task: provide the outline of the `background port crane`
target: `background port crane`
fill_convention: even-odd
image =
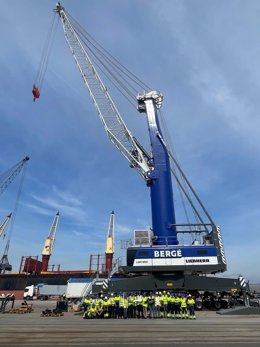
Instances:
[[[0,238],[3,234],[3,238],[5,238],[6,233],[6,229],[10,220],[12,216],[12,213],[11,213],[8,215],[7,216],[0,226]]]
[[[29,159],[29,157],[27,156],[22,160],[20,161],[4,173],[0,175],[0,195],[5,191],[7,187],[11,184],[14,179],[21,171],[25,166]]]
[[[0,237],[4,233],[5,238],[6,230],[7,226],[12,216],[12,221],[8,239],[5,247],[3,255],[0,261],[0,273],[5,273],[5,271],[12,271],[12,266],[9,262],[8,257],[8,253],[10,246],[10,242],[12,230],[18,205],[23,183],[25,173],[25,169],[26,165],[29,160],[28,155],[4,173],[0,175],[0,196],[4,192],[18,175],[22,171],[22,175],[20,183],[13,213],[10,213],[0,227]]]
[[[59,219],[60,215],[58,211],[55,216],[47,238],[44,245],[42,252],[42,267],[41,271],[43,272],[47,272],[48,270],[49,260],[52,253],[54,241],[55,241],[55,237],[57,229]]]
[[[112,270],[113,265],[114,245],[114,222],[115,216],[114,211],[112,211],[110,217],[107,236],[106,242],[105,255],[105,272],[108,274],[110,274]]]
[[[0,273],[5,273],[7,271],[12,271],[12,266],[9,262],[8,257],[8,253],[10,245],[10,239],[7,240],[9,241],[7,241],[3,255],[0,261]]]
[[[8,258],[8,252],[10,244],[10,239],[8,239],[8,240],[5,247],[3,255],[0,261],[0,273],[4,273],[7,271],[11,271],[12,269],[12,265],[9,263]],[[3,234],[3,238],[5,237],[7,228],[11,219],[12,215],[12,213],[10,213],[5,219],[3,222],[0,226],[0,238]]]

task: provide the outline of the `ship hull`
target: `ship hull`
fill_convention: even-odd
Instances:
[[[68,280],[71,278],[86,278],[93,277],[92,273],[83,272],[79,273],[62,273],[33,275],[19,274],[0,274],[0,294],[5,291],[9,291],[10,292],[24,290],[26,286],[35,285],[40,283],[44,283],[50,285],[66,285]]]

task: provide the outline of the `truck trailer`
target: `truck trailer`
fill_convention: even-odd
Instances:
[[[23,296],[25,300],[31,300],[35,299],[42,300],[48,300],[52,298],[59,298],[65,296],[67,285],[54,285],[40,284],[36,284],[38,285],[33,285],[25,287],[24,295]]]

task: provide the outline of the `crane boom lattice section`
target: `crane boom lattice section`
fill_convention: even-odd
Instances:
[[[10,213],[5,219],[1,225],[0,223],[0,238],[3,234],[4,236],[2,237],[5,237],[5,231],[10,220],[12,215],[12,213]]]
[[[0,175],[0,196],[12,182],[16,176],[20,173],[24,166],[27,162],[29,159],[30,158],[26,156],[24,159],[19,162],[6,172],[4,174]]]
[[[99,76],[92,62],[75,30],[62,6],[57,5],[56,10],[59,14],[62,20],[65,37],[80,73],[92,99],[102,123],[108,136],[111,141],[125,157],[130,162],[131,166],[135,167],[144,178],[147,179],[147,173],[150,169],[147,162],[147,157],[138,144],[125,124],[118,111],[111,97]]]

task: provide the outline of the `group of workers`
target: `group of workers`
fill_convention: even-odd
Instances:
[[[169,292],[164,291],[160,292],[156,292],[144,293],[140,292],[128,293],[101,293],[97,295],[91,295],[84,298],[83,303],[83,307],[84,311],[83,316],[84,319],[99,318],[108,318],[121,319],[138,318],[149,319],[160,318],[189,319],[196,319],[195,310],[195,298],[190,294]]]

